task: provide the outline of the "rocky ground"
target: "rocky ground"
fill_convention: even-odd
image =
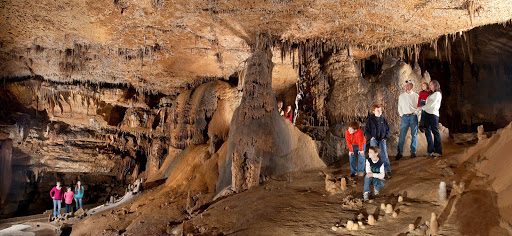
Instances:
[[[363,183],[362,177],[350,178],[347,164],[336,164],[324,169],[296,172],[270,178],[260,185],[238,194],[222,197],[212,201],[213,194],[205,194],[183,191],[178,187],[167,183],[146,191],[136,196],[131,202],[86,218],[82,220],[74,220],[64,223],[73,224],[71,235],[186,235],[190,233],[194,235],[306,235],[414,235],[422,235],[422,232],[434,232],[425,224],[432,225],[432,213],[436,214],[439,235],[509,235],[512,231],[508,223],[502,220],[502,210],[497,203],[499,196],[489,183],[488,178],[475,172],[469,161],[459,161],[482,144],[483,141],[475,146],[444,143],[444,157],[436,159],[423,157],[412,159],[407,157],[399,161],[391,161],[393,177],[381,191],[380,197],[372,197],[369,203],[361,203]],[[448,196],[446,201],[439,201],[439,186],[441,181],[447,182]],[[326,191],[326,182],[336,180],[335,186],[340,186],[339,191]],[[346,227],[349,222],[362,222],[358,230],[348,230]],[[344,177],[348,185],[346,190],[342,192],[339,182]],[[21,221],[0,224],[2,229],[9,225],[25,223]],[[381,209],[382,204],[390,204],[393,210],[387,213],[385,208]],[[35,231],[36,235],[49,235],[49,231]],[[34,231],[34,223],[24,231]],[[56,228],[65,222],[51,223]],[[369,221],[370,214],[376,219],[375,223]]]

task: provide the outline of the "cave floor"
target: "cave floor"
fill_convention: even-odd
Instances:
[[[464,155],[464,151],[468,146],[445,144],[443,157],[438,159],[422,157],[411,159],[407,156],[399,161],[390,161],[394,177],[389,180],[377,198],[370,197],[373,201],[351,208],[343,208],[344,198],[350,195],[356,198],[362,198],[363,186],[363,177],[349,178],[348,164],[337,164],[322,170],[295,172],[271,178],[262,184],[242,193],[231,195],[211,203],[206,203],[196,211],[187,213],[186,208],[186,194],[173,192],[162,185],[145,192],[133,201],[108,212],[91,216],[81,221],[74,222],[72,235],[166,235],[177,233],[200,235],[399,235],[408,233],[409,224],[413,224],[417,227],[430,220],[432,211],[438,215],[439,235],[508,235],[508,231],[499,225],[499,213],[493,201],[494,192],[484,183],[483,179],[466,170],[463,164],[457,165],[454,160],[457,155]],[[445,181],[449,187],[453,181],[464,181],[466,185],[463,195],[451,193],[448,200],[441,205],[438,200],[438,186],[441,181]],[[347,191],[331,195],[325,191],[325,173],[335,176],[348,178]],[[355,220],[361,212],[366,220],[369,214],[375,215],[378,223],[369,226],[364,219],[364,228],[357,231],[349,231],[342,227],[350,220]],[[381,203],[391,204],[398,214],[395,218],[380,209]],[[398,195],[406,196],[403,202],[397,202]],[[335,232],[331,229],[336,225],[340,226]]]

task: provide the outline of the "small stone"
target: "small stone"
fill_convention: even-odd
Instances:
[[[394,218],[396,218],[398,215],[399,214],[395,211],[393,211],[392,216]]]
[[[331,180],[329,179],[334,179],[333,175],[330,173],[326,173],[325,176],[325,178]]]
[[[367,202],[371,203],[374,203],[374,199],[371,199]]]
[[[398,202],[403,202],[404,198],[403,200],[403,196],[399,195],[398,198]]]
[[[415,229],[415,228],[414,224],[409,224],[408,228],[410,233],[412,233]]]
[[[359,224],[354,224],[352,228],[352,230],[357,231],[359,230]]]
[[[371,225],[375,225],[376,221],[373,215],[369,215],[368,218],[368,224]]]
[[[393,212],[393,206],[391,204],[387,204],[385,208],[385,213],[388,214],[392,214]]]
[[[459,185],[459,190],[461,193],[464,192],[465,188],[465,183],[464,182],[460,182]]]
[[[348,230],[352,230],[353,226],[354,226],[354,222],[352,220],[348,220],[347,223],[346,227]]]
[[[333,231],[337,231],[338,227],[334,226],[332,226],[331,229]]]
[[[335,183],[331,180],[327,178],[325,180],[325,188],[327,192],[331,195],[338,193],[338,189]]]
[[[381,210],[385,210],[386,209],[386,205],[383,203],[381,203],[381,208],[380,206]]]
[[[441,175],[445,177],[449,177],[455,175],[454,171],[450,168],[448,167],[446,167],[442,169],[441,174]]]

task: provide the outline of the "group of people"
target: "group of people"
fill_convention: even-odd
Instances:
[[[56,217],[61,214],[61,204],[63,200],[66,208],[65,213],[69,213],[72,212],[72,203],[74,198],[76,205],[76,209],[82,209],[82,200],[84,193],[84,188],[79,180],[77,183],[75,187],[75,191],[73,192],[71,187],[66,187],[67,191],[64,192],[60,182],[57,182],[55,188],[54,186],[50,192],[50,195],[53,200],[53,216]]]
[[[281,101],[279,101],[277,105],[278,105],[278,112],[280,116],[284,116],[285,118],[289,120],[293,123],[293,113],[291,105],[286,106],[286,111],[283,110],[283,102]]]
[[[349,149],[349,157],[351,176],[364,176],[364,191],[363,195],[364,201],[368,201],[370,192],[370,186],[374,185],[374,195],[377,196],[380,190],[385,184],[385,178],[391,178],[391,169],[387,152],[387,147],[386,142],[390,137],[390,127],[387,120],[382,114],[382,105],[376,104],[371,107],[372,114],[366,123],[364,133],[360,128],[359,122],[355,121],[351,122],[348,129],[345,134],[347,145]],[[428,146],[427,151],[424,156],[438,157],[442,156],[442,149],[441,138],[438,127],[439,117],[439,113],[442,97],[439,81],[433,80],[429,83],[422,83],[422,90],[419,95],[412,91],[415,82],[408,80],[405,85],[406,91],[399,96],[398,103],[398,112],[401,118],[399,140],[395,159],[398,160],[403,157],[403,148],[407,131],[411,128],[411,141],[410,150],[411,158],[416,158],[417,138],[418,126],[424,126]],[[365,151],[368,138],[370,141],[370,147],[368,151],[369,159],[365,160]],[[419,125],[418,116],[421,116]],[[434,137],[432,140],[432,133]]]

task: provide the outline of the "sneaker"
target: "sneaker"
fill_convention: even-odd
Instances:
[[[415,153],[411,153],[411,158],[415,158],[416,156],[416,154]]]
[[[399,160],[403,157],[401,153],[397,153],[396,157],[395,155],[395,160]]]
[[[379,196],[379,192],[380,193],[378,190],[374,190],[374,194],[375,196]]]
[[[442,154],[438,153],[432,153],[431,156],[434,157],[442,157]]]
[[[429,152],[426,153],[422,155],[426,157],[432,156],[431,155],[431,153],[427,153]]]
[[[386,174],[386,178],[389,179],[393,178],[392,177],[391,172],[387,172]]]
[[[365,175],[363,174],[365,173],[361,172],[357,174],[359,177],[363,177]]]
[[[365,202],[369,201],[369,192],[364,192],[363,197],[363,201]]]

